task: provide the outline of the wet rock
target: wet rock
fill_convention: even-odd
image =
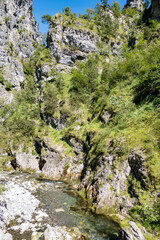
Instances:
[[[48,226],[44,233],[44,240],[80,240],[85,239],[82,235],[78,229],[79,228],[68,228],[64,226],[60,227],[59,226],[55,227],[52,228],[49,224]]]

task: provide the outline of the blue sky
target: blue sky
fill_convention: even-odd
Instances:
[[[41,16],[45,14],[49,14],[52,16],[57,13],[61,11],[64,7],[68,6],[71,8],[72,12],[84,14],[87,8],[94,8],[97,2],[100,3],[100,0],[59,0],[53,1],[55,0],[33,0],[33,11],[36,19],[39,24],[40,31],[42,34],[47,32],[48,27],[47,26],[46,24],[42,24],[41,21]],[[121,8],[126,4],[127,0],[120,0],[119,2],[121,6]],[[113,4],[114,0],[110,0],[107,2],[111,5]]]

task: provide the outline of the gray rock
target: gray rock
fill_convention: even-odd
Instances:
[[[52,228],[49,224],[48,226],[44,233],[44,240],[80,240],[85,239],[82,235],[78,229],[79,228],[68,228],[64,226],[59,226],[61,227],[57,226]]]
[[[110,121],[112,114],[107,111],[104,111],[103,115],[102,113],[102,119],[104,123],[108,123]]]
[[[67,157],[65,152],[66,150],[63,146],[54,144],[51,144],[51,142],[49,138],[47,138],[49,137],[45,138],[45,142],[42,155],[41,154],[40,164],[40,168],[43,176],[48,178],[57,179],[65,178],[63,177],[65,176],[72,179],[76,179],[80,177],[83,169],[83,163],[78,162],[79,158],[77,160],[77,156],[74,157],[72,156]]]
[[[0,107],[1,107],[6,104],[10,104],[13,100],[14,97],[12,92],[6,90],[4,86],[2,85],[0,85]]]
[[[129,164],[131,168],[131,170],[136,178],[136,179],[140,181],[142,186],[145,187],[147,187],[148,183],[147,178],[147,169],[145,165],[145,159],[142,152],[135,152],[133,149],[130,153],[128,160]]]
[[[130,231],[124,228],[122,228],[119,233],[119,235],[118,240],[134,240],[132,234],[129,232]]]
[[[127,0],[127,4],[126,7],[129,7],[134,8],[140,11],[143,11],[143,7],[144,9],[143,5],[144,1],[142,0]]]
[[[145,240],[144,236],[143,236],[142,232],[135,223],[136,222],[130,221],[129,224],[131,226],[131,230],[133,235],[135,239],[136,240]]]
[[[71,27],[64,23],[63,18],[63,16],[59,14],[56,14],[50,26],[49,32],[48,35],[48,45],[51,51],[51,52],[56,59],[58,63],[66,65],[71,66],[77,61],[75,60],[83,60],[86,56],[89,53],[98,51],[96,44],[99,43],[100,40],[98,36],[94,36],[89,30],[83,30],[76,27]]]
[[[133,221],[130,221],[129,224],[131,228],[129,229],[122,228],[119,233],[119,235],[118,240],[145,240],[145,239],[141,231]]]
[[[56,179],[60,179],[63,175],[64,169],[65,171],[65,166],[66,160],[65,158],[61,159],[61,154],[56,151],[55,151],[54,147],[51,149],[45,149],[45,157],[43,154],[42,159],[42,161],[45,163],[42,169],[42,175],[48,178]]]
[[[28,58],[36,50],[35,45],[41,42],[41,38],[38,31],[38,25],[35,20],[32,11],[32,0],[21,1],[11,0],[1,1],[0,12],[0,68],[2,68],[6,80],[11,82],[12,86],[16,87],[17,89],[20,87],[20,83],[24,81],[24,76],[22,62],[22,58]]]
[[[39,169],[39,156],[37,155],[33,155],[31,148],[28,149],[28,153],[27,153],[23,151],[23,147],[21,146],[20,146],[18,151],[12,153],[15,158],[12,162],[12,165],[15,169],[18,168],[21,170],[27,171],[25,170],[34,171],[38,171]]]
[[[79,187],[79,189],[84,189],[86,193],[87,198],[91,201],[96,202],[96,211],[99,213],[104,212],[105,209],[108,210],[113,207],[118,207],[118,211],[120,207],[127,208],[132,204],[128,201],[127,201],[121,193],[127,191],[127,177],[129,176],[130,172],[130,168],[127,160],[122,163],[121,167],[118,167],[116,161],[116,155],[111,154],[108,156],[104,155],[96,159],[94,167],[94,170],[92,166],[92,171],[88,166],[89,170],[88,171],[84,173],[84,176],[82,182]],[[87,164],[85,167],[87,168]]]

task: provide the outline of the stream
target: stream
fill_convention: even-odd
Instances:
[[[55,181],[40,179],[37,175],[33,175],[17,172],[12,173],[2,172],[0,174],[0,187],[5,189],[0,196],[0,227],[5,229],[13,236],[13,240],[31,240],[31,234],[34,232],[44,232],[48,225],[53,227],[58,226],[65,226],[69,228],[73,227],[77,227],[84,236],[91,240],[105,240],[114,239],[114,235],[118,232],[119,227],[115,222],[105,216],[93,214],[87,207],[83,199],[78,196],[74,190],[69,187],[66,183],[59,181]]]

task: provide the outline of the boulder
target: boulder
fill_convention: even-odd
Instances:
[[[52,227],[49,225],[48,226],[44,233],[44,240],[83,240],[85,239],[84,236],[82,236],[81,232],[77,229],[79,228],[68,228],[64,226],[60,226]]]

